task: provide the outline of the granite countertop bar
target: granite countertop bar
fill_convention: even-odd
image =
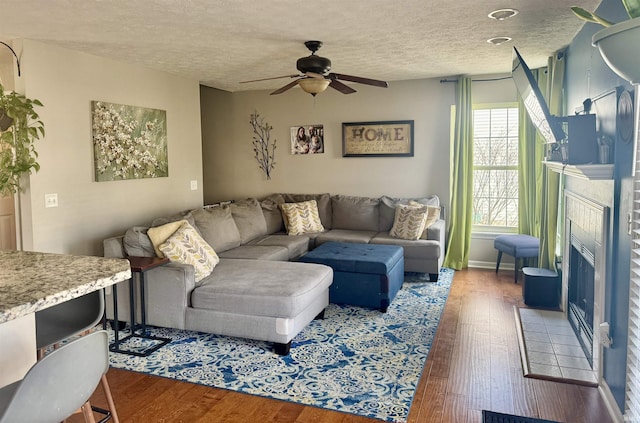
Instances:
[[[0,250],[0,324],[103,288],[129,279],[131,275],[129,260],[86,256],[7,250]]]

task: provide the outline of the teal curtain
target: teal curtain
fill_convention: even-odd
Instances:
[[[468,260],[471,236],[472,220],[473,168],[473,142],[472,119],[472,80],[467,77],[459,77],[456,86],[456,100],[454,130],[451,155],[451,174],[450,178],[451,184],[450,191],[451,195],[450,204],[449,236],[447,250],[443,266],[459,270],[468,266]]]

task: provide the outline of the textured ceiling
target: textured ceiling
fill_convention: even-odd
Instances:
[[[322,40],[324,45],[317,54],[331,59],[334,72],[390,81],[450,76],[462,74],[478,75],[509,72],[512,58],[512,46],[516,46],[531,67],[544,66],[549,55],[568,44],[583,24],[573,15],[569,7],[576,4],[593,11],[601,0],[326,0],[318,1],[270,0],[0,0],[0,40],[7,41],[18,38],[33,39],[92,54],[168,72],[201,81],[205,85],[229,91],[274,88],[284,85],[288,80],[243,84],[238,81],[295,74],[297,58],[310,54],[303,44],[304,40]],[[492,10],[507,7],[518,9],[520,13],[507,21],[497,21],[486,17]],[[487,43],[488,38],[508,35],[513,41],[497,46]]]

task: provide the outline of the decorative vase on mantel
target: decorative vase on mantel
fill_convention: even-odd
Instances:
[[[592,43],[599,51],[604,60],[607,64],[616,74],[635,85],[640,84],[640,54],[638,54],[637,47],[640,42],[640,18],[635,18],[612,25],[595,33],[592,39]]]

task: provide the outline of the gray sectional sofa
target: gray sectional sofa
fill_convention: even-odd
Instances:
[[[390,237],[389,232],[393,224],[396,204],[405,204],[410,200],[387,197],[374,198],[324,194],[274,194],[262,199],[249,199],[213,205],[153,220],[148,227],[156,227],[172,221],[184,219],[192,225],[215,251],[220,259],[210,275],[196,283],[193,266],[175,262],[146,272],[146,316],[148,324],[274,342],[278,353],[286,354],[294,337],[312,320],[322,314],[329,301],[329,287],[332,282],[333,270],[325,265],[296,262],[299,257],[324,242],[333,241],[399,245],[404,248],[405,271],[429,273],[431,280],[436,280],[444,257],[445,229],[444,214],[424,232],[424,239],[407,240]],[[324,232],[299,235],[287,235],[279,204],[316,200],[319,215]],[[104,255],[108,257],[152,256],[157,255],[146,233],[148,226],[130,228],[125,235],[104,239]],[[128,289],[118,289],[119,316],[128,316]],[[439,198],[432,196],[413,200],[423,204],[439,206]],[[112,301],[107,300],[108,315],[112,317]]]

